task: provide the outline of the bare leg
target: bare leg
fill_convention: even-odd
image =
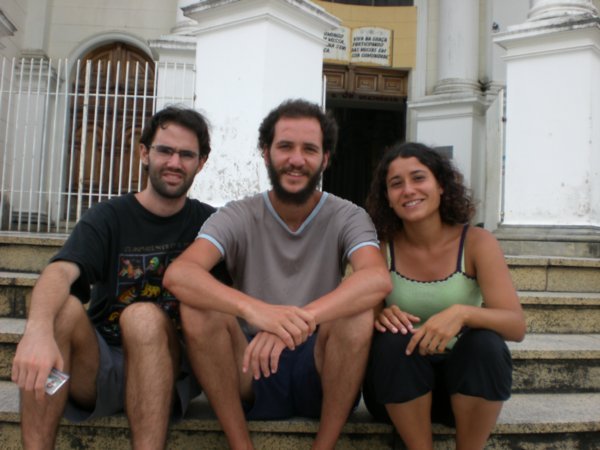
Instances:
[[[478,450],[483,449],[491,432],[495,425],[503,404],[501,401],[489,401],[482,398],[458,394],[451,395],[451,401],[456,423],[456,446],[457,450]]]
[[[318,337],[315,349],[315,360],[317,369],[320,373],[323,390],[323,400],[319,430],[313,445],[313,449],[333,449],[346,422],[358,394],[364,376],[373,330],[373,312],[370,310],[354,316],[340,319],[320,326]]]
[[[60,311],[55,322],[55,338],[62,355],[64,363],[64,371],[71,375],[67,385],[51,396],[47,394],[41,402],[36,401],[34,393],[21,390],[21,426],[23,445],[25,449],[54,449],[58,425],[63,414],[67,399],[69,395],[82,406],[93,407],[96,393],[95,381],[99,363],[99,353],[96,335],[80,301],[71,296]]]
[[[396,429],[408,450],[424,450],[433,449],[431,422],[431,406],[432,398],[431,393],[429,393],[410,401],[401,403],[394,403],[386,404],[386,409]]]
[[[241,363],[244,351],[248,343],[236,319],[232,316],[217,312],[197,310],[181,305],[181,314],[190,362],[197,377],[224,431],[230,447],[234,449],[253,449],[241,401],[242,400],[252,400],[252,376],[250,372],[245,374],[241,372]]]
[[[174,383],[179,370],[180,347],[174,326],[166,314],[156,304],[144,302],[132,304],[125,309],[120,317],[125,366],[125,409],[131,429],[132,445],[133,449],[161,449],[165,448],[174,390]]]

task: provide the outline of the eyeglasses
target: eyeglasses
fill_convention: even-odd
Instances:
[[[182,161],[187,162],[191,162],[195,160],[199,157],[199,153],[189,150],[181,149],[183,150],[177,150],[169,146],[163,145],[151,145],[150,148],[155,150],[160,157],[166,159],[170,159],[176,153]]]

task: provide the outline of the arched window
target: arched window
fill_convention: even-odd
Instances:
[[[154,110],[155,63],[142,51],[126,43],[115,42],[97,48],[86,54],[76,65],[72,82],[73,100],[71,104],[71,118],[73,125],[71,131],[68,186],[70,194],[68,198],[70,216],[88,208],[94,203],[126,192],[138,190],[145,182],[139,162],[138,142],[142,127]]]

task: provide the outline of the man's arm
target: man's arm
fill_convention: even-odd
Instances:
[[[344,279],[336,289],[305,306],[304,309],[314,314],[317,324],[360,313],[374,307],[379,304],[391,289],[391,280],[384,260],[379,250],[373,246],[366,246],[356,250],[350,257],[353,273]],[[269,333],[260,332],[256,335],[245,350],[243,360],[243,372],[250,370],[255,378],[267,377],[277,372],[279,359],[282,350],[282,346],[278,338]]]
[[[317,324],[357,314],[374,307],[385,298],[392,288],[391,281],[385,262],[379,250],[375,247],[370,245],[361,247],[354,251],[349,258],[353,273],[346,277],[336,289],[306,305],[303,309],[310,312],[314,315]]]
[[[217,247],[209,241],[203,238],[199,238],[169,265],[163,280],[163,285],[183,303],[193,308],[208,310],[213,310],[232,315],[242,318],[259,329],[268,331],[280,337],[289,348],[293,348],[306,340],[316,327],[312,314],[297,307],[289,306],[270,305],[259,299],[254,298],[224,284],[213,277],[210,271],[220,260],[222,256]]]
[[[80,270],[76,263],[64,261],[57,261],[51,263],[44,269],[35,285],[33,290],[28,318],[24,334],[18,345],[12,367],[12,379],[19,387],[28,391],[35,390],[37,399],[43,398],[46,380],[50,371],[54,367],[63,371],[63,360],[54,337],[54,322],[59,312],[69,297],[71,285],[80,275]]]

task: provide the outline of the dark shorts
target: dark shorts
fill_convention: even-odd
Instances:
[[[318,333],[314,333],[309,339],[294,350],[285,349],[280,357],[277,373],[267,378],[262,377],[258,380],[253,380],[254,403],[243,405],[248,420],[281,420],[296,416],[312,418],[319,418],[321,409],[322,397],[321,381],[315,365],[314,350]]]
[[[457,393],[483,398],[492,401],[505,401],[510,397],[512,382],[512,361],[510,353],[503,339],[496,332],[480,329],[467,329],[458,340],[452,350],[443,354],[422,356],[418,352],[406,357],[405,350],[412,335],[397,334],[376,332],[373,340],[363,391],[366,406],[377,420],[390,421],[384,405],[388,403],[403,403],[432,392],[432,422],[454,426],[454,416],[451,409],[450,396]]]
[[[102,336],[96,331],[100,355],[100,361],[96,384],[97,393],[95,406],[93,410],[83,409],[68,399],[64,415],[67,419],[73,422],[79,422],[90,419],[113,415],[124,411],[124,361],[122,348],[108,345]],[[172,415],[172,420],[177,421],[183,417],[192,399],[201,393],[200,387],[193,374],[185,352],[185,348],[182,343],[180,374],[175,383],[175,390]]]

